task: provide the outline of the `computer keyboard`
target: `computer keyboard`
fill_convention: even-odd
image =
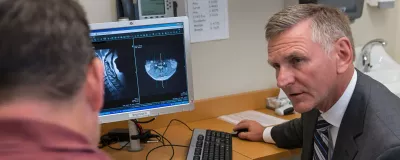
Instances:
[[[194,129],[191,139],[189,149],[187,155],[187,160],[232,160],[232,137],[230,133],[223,132],[214,130],[204,129]]]

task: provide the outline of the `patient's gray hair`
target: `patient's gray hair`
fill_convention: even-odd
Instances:
[[[266,31],[265,36],[268,41],[302,21],[309,19],[313,20],[311,25],[312,33],[312,40],[317,43],[321,44],[324,49],[326,53],[330,53],[332,48],[332,44],[337,40],[343,37],[347,37],[350,41],[354,53],[354,43],[350,26],[350,20],[343,12],[338,9],[322,5],[314,4],[300,4],[298,5],[290,6],[279,12],[273,15],[266,26]]]

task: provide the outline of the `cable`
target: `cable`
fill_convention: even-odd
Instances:
[[[110,145],[119,142],[114,139],[116,138],[111,137],[107,134],[104,135],[103,134],[100,138],[100,145],[102,145],[97,147],[99,148],[103,148]]]
[[[149,120],[145,121],[139,121],[135,119],[133,121],[136,123],[149,123],[153,121],[157,118],[157,116]]]
[[[191,131],[193,131],[193,129],[192,129],[185,123],[177,119],[172,119],[169,123],[165,130],[161,136],[161,137],[165,137],[164,136],[166,133],[169,127],[173,121],[175,121],[179,122],[183,124]],[[164,142],[165,141],[162,142],[165,146]]]
[[[128,142],[123,146],[121,148],[117,148],[111,147],[110,145],[106,146],[111,149],[117,150],[121,150],[125,148],[129,143],[130,145],[130,141]]]
[[[100,143],[99,141],[100,146],[97,147],[100,148],[100,149],[105,147],[107,142],[105,142],[104,138],[105,140],[104,136],[105,138],[105,135],[102,135],[100,138]]]
[[[101,146],[98,146],[98,148],[102,148],[107,147],[111,149],[117,150],[121,150],[125,148],[129,143],[130,145],[130,141],[125,144],[125,145],[120,148],[115,148],[110,146],[110,145],[120,142],[119,138],[117,137],[111,137],[107,134],[101,136],[100,141]]]
[[[163,140],[162,141],[161,137],[158,137],[156,138],[161,144]]]
[[[162,140],[163,144],[163,145],[156,147],[149,151],[146,156],[146,160],[147,160],[150,153],[156,149],[159,148],[166,146],[171,146],[172,150],[172,155],[170,159],[171,160],[173,159],[174,155],[174,145],[167,139],[159,133],[156,131],[152,129],[150,130],[161,136],[161,138],[166,140],[170,145],[165,145],[163,141]]]
[[[161,137],[161,141],[159,138],[159,141],[163,144],[161,145],[156,147],[150,150],[146,156],[146,160],[147,160],[150,153],[155,150],[159,148],[166,147],[170,146],[172,149],[172,155],[170,159],[171,160],[173,159],[174,155],[174,146],[177,147],[188,147],[190,146],[180,145],[175,145],[171,143],[168,139],[166,139],[164,135],[165,135],[169,127],[173,121],[175,121],[179,122],[183,124],[191,131],[193,131],[193,129],[192,129],[185,123],[181,121],[176,119],[172,119],[169,123],[167,127],[163,133],[162,135],[156,131],[154,130],[150,130],[152,131],[159,135]],[[164,141],[164,138],[169,144],[170,145],[166,145]]]
[[[138,132],[138,136],[139,135],[143,133],[143,128],[138,122],[135,118],[134,120],[130,120],[132,121],[132,123],[133,121],[136,126]]]

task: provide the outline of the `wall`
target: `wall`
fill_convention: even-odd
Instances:
[[[393,31],[396,31],[396,41],[398,43],[395,44],[398,44],[399,41],[400,43],[400,29],[399,31],[400,23],[400,1],[397,1],[396,4],[396,11],[395,15],[397,15],[396,20],[397,23],[396,26],[397,29]],[[396,49],[394,55],[398,63],[399,62],[400,64],[400,45],[397,45],[396,45]]]
[[[283,1],[279,0],[252,0],[251,2],[242,0],[229,0],[229,12],[230,38],[227,40],[223,40],[199,43],[192,44],[192,52],[195,99],[201,99],[263,89],[276,87],[275,74],[271,67],[267,65],[267,57],[266,46],[264,38],[264,26],[271,15],[283,8]],[[115,0],[79,0],[87,12],[89,21],[92,23],[116,21]]]
[[[276,87],[275,76],[275,72],[267,63],[267,54],[266,45],[264,37],[264,27],[269,17],[276,12],[283,8],[283,2],[279,0],[252,0],[251,2],[240,0],[229,0],[229,6],[230,40],[214,41],[195,44],[192,47],[193,55],[195,95],[198,99],[216,96],[243,92],[253,90],[257,90],[267,88]]]
[[[400,24],[400,16],[398,16],[398,8],[400,8],[399,2],[396,2],[396,8],[388,9],[380,9],[373,7],[368,6],[370,5],[365,4],[363,14],[361,18],[356,20],[354,24],[351,25],[353,34],[355,41],[356,46],[361,46],[366,43],[370,40],[377,38],[381,38],[385,39],[388,43],[386,49],[389,54],[395,58],[397,57],[397,61],[400,62],[400,47],[397,47],[397,43],[400,39],[400,32],[398,32]]]
[[[276,87],[276,82],[274,76],[274,71],[267,64],[266,44],[264,38],[264,26],[270,16],[274,13],[282,9],[284,5],[282,0],[252,0],[251,2],[242,0],[229,0],[229,12],[230,38],[226,40],[215,41],[192,44],[194,87],[196,100],[201,99],[263,89]],[[400,32],[396,29],[400,27],[400,9],[400,3],[396,2],[396,8],[382,10],[364,5],[364,11],[363,16],[351,25],[353,32],[356,46],[361,46],[370,40],[376,38],[383,38],[388,41],[387,52],[400,62],[400,45],[396,46],[396,44],[400,39]],[[79,0],[87,12],[90,23],[116,21],[115,0]]]
[[[78,0],[80,3],[84,8],[87,14],[88,20],[89,18],[90,23],[96,23],[107,22],[116,21],[117,17],[115,6],[116,6],[116,0]]]

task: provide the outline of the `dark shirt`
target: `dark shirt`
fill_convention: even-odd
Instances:
[[[0,119],[0,160],[31,160],[35,159],[42,160],[111,160],[108,156],[94,146],[90,145],[89,141],[84,136],[77,133],[64,127],[53,124],[45,123],[42,122],[24,119]]]

